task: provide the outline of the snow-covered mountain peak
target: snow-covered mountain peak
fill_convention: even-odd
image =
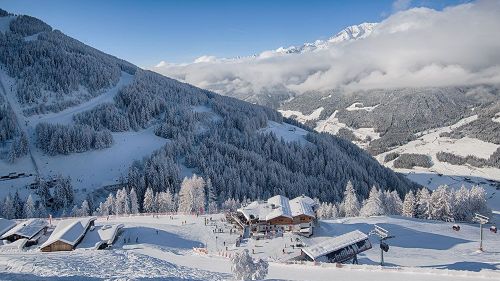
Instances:
[[[292,46],[285,48],[281,47],[273,51],[279,54],[286,54],[303,53],[318,50],[325,49],[329,47],[330,45],[353,40],[364,38],[370,35],[377,24],[378,23],[362,23],[362,24],[350,26],[347,27],[332,37],[327,40],[317,40],[312,43],[305,43],[300,46]]]

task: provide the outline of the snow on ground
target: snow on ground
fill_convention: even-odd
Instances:
[[[345,109],[349,111],[363,110],[368,111],[372,111],[377,107],[380,105],[378,104],[374,106],[365,107],[362,102],[356,102],[354,103]]]
[[[323,107],[319,107],[319,108],[315,110],[310,114],[305,116],[302,112],[290,110],[277,110],[285,117],[290,118],[292,117],[298,121],[302,123],[304,123],[308,121],[317,120],[320,116],[321,112],[325,109]]]
[[[338,111],[337,109],[333,114],[326,119],[318,122],[315,128],[316,131],[321,132],[327,132],[336,135],[341,128],[345,128],[348,126],[345,124],[340,122],[338,118],[336,118],[336,113],[337,115]]]
[[[274,133],[278,138],[282,138],[287,142],[297,142],[301,144],[309,143],[304,137],[308,132],[303,129],[289,124],[284,122],[282,124],[273,121],[269,121],[267,127],[259,130],[260,133]]]
[[[284,237],[267,240],[244,240],[240,248],[233,245],[240,233],[228,233],[232,226],[221,220],[223,216],[219,214],[202,216],[162,215],[158,217],[146,216],[101,218],[96,221],[96,230],[104,225],[124,224],[125,228],[113,247],[107,250],[78,249],[70,252],[41,253],[34,246],[25,251],[11,250],[0,254],[0,276],[10,280],[55,280],[59,279],[96,280],[108,279],[131,280],[155,279],[168,280],[231,280],[229,259],[225,257],[243,249],[255,249],[253,256],[265,258],[270,261],[268,280],[385,280],[437,280],[441,281],[480,280],[491,280],[500,278],[500,241],[497,235],[485,230],[484,253],[477,252],[478,226],[462,224],[459,232],[452,231],[450,223],[393,217],[355,218],[321,221],[314,236],[310,239],[302,238],[303,243],[310,243],[358,229],[367,233],[377,224],[389,230],[396,238],[389,240],[390,250],[384,257],[388,266],[382,268],[377,265],[379,258],[378,241],[371,236],[373,247],[359,256],[360,265],[345,265],[338,267],[332,264],[294,263],[281,262],[299,251],[290,247],[290,238],[297,238],[287,232]],[[207,244],[208,255],[195,253],[192,248]],[[213,229],[223,229],[223,233],[214,233]]]
[[[99,150],[93,150],[81,153],[74,153],[66,155],[47,156],[38,150],[34,152],[41,173],[46,176],[54,176],[61,174],[72,177],[73,183],[73,188],[82,190],[86,189],[87,192],[101,187],[105,185],[117,184],[119,179],[120,175],[126,175],[128,169],[134,160],[139,160],[149,155],[154,151],[162,147],[167,141],[166,139],[159,137],[154,134],[154,126],[137,132],[132,131],[113,133],[114,143],[110,148]]]

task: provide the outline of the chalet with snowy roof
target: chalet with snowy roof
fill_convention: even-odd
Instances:
[[[46,232],[48,225],[47,221],[43,219],[33,218],[18,224],[2,235],[0,239],[5,240],[9,240],[7,241],[13,242],[20,239],[25,239],[26,241],[22,244],[28,246],[33,245],[38,243],[38,239]]]
[[[0,218],[0,236],[4,234],[8,231],[12,229],[16,224],[16,222],[14,221],[2,218]]]
[[[265,232],[277,230],[294,231],[308,236],[312,234],[312,226],[316,216],[315,210],[317,206],[313,199],[303,195],[291,200],[284,196],[278,195],[270,198],[266,201],[255,201],[237,210],[238,217],[243,223],[250,226],[252,232]]]
[[[318,243],[313,244],[308,247],[301,249],[301,257],[306,260],[315,261],[337,263],[342,263],[352,259],[358,254],[372,248],[372,246],[367,235],[359,230],[357,230],[335,237],[327,239]]]
[[[64,220],[59,222],[49,238],[41,247],[41,251],[45,252],[62,251],[69,251],[73,250],[84,237],[87,232],[94,224],[96,217],[83,217],[85,218],[80,218]]]

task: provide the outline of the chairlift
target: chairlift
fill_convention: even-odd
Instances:
[[[495,233],[497,233],[497,227],[495,226],[491,226],[490,228],[490,232]]]
[[[389,248],[389,245],[387,243],[383,242],[380,244],[380,248],[385,252],[388,252]]]

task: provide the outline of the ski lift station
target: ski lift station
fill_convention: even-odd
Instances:
[[[343,263],[352,259],[356,259],[356,255],[372,248],[372,246],[367,235],[359,230],[357,230],[335,237],[327,239],[309,246],[301,250],[301,259],[312,261],[336,263]]]

